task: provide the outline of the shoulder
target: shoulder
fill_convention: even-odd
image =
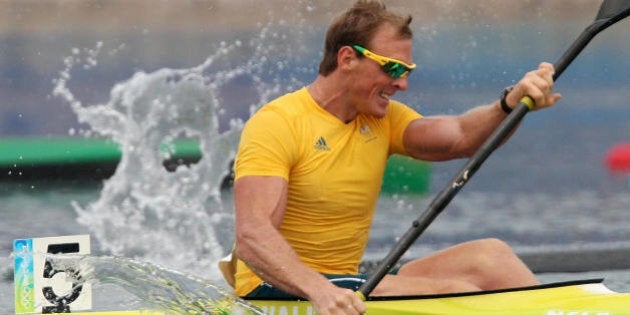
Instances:
[[[263,106],[249,118],[245,125],[246,129],[264,130],[268,132],[273,129],[276,132],[283,133],[285,132],[294,133],[301,129],[300,125],[304,124],[304,117],[308,117],[312,119],[315,106],[312,103],[314,102],[304,87],[294,92],[283,95],[268,103]]]
[[[398,101],[391,100],[389,105],[387,109],[387,115],[383,118],[390,124],[390,128],[400,131],[404,130],[409,123],[413,121],[423,117],[423,116],[414,109]]]
[[[288,118],[290,118],[301,115],[309,111],[309,106],[310,97],[304,88],[281,96],[261,107],[257,113],[253,116],[260,115],[269,115],[273,112],[275,116],[282,116]]]
[[[309,115],[312,111],[312,105],[308,102],[312,102],[312,100],[304,88],[294,92],[283,95],[264,105],[255,113],[249,118],[244,127],[243,134],[253,136],[258,139],[266,135],[272,136],[287,141],[289,136],[299,133],[301,118]]]
[[[386,130],[399,132],[405,129],[410,122],[423,117],[417,111],[401,102],[393,100],[391,100],[387,108],[385,117],[377,117],[363,114],[359,116],[362,121],[372,124],[377,127]]]
[[[414,118],[420,118],[423,116],[416,111],[416,110],[401,102],[395,100],[391,100],[387,110],[387,115],[391,117],[394,116],[404,115],[405,116],[414,116]]]

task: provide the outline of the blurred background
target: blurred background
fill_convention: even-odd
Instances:
[[[17,1],[5,0],[0,3],[0,133],[3,137],[74,135],[81,128],[71,108],[61,98],[50,96],[56,80],[64,66],[64,60],[74,52],[94,49],[100,43],[103,47],[96,64],[82,71],[76,69],[69,87],[79,100],[87,104],[98,104],[108,101],[111,87],[138,71],[151,72],[161,68],[187,68],[200,64],[222,44],[260,38],[262,28],[275,24],[271,33],[284,34],[282,38],[268,37],[269,44],[287,45],[274,51],[288,66],[281,75],[306,85],[315,76],[326,26],[338,12],[349,6],[353,1],[311,1],[193,0],[171,1],[23,0]],[[390,7],[414,15],[415,47],[414,56],[421,68],[410,79],[410,91],[399,94],[399,98],[425,114],[458,113],[474,105],[493,101],[504,86],[510,85],[527,71],[536,67],[540,61],[554,61],[593,18],[601,2],[597,0],[510,1],[484,0],[471,2],[460,0],[432,1],[422,0],[411,3],[404,1],[385,1]],[[558,178],[574,177],[563,184],[572,190],[575,183],[593,186],[606,186],[606,172],[602,167],[606,152],[612,146],[629,138],[627,72],[629,65],[626,20],[600,35],[564,74],[556,89],[566,96],[556,109],[528,119],[524,126],[534,130],[520,132],[508,149],[531,152],[541,164],[552,159],[574,160],[545,170]],[[220,91],[226,100],[224,120],[248,116],[250,106],[260,100],[252,92],[254,83],[244,76],[233,81]],[[507,167],[512,170],[523,165],[525,161],[511,159]],[[238,50],[234,55],[251,55],[252,47]]]
[[[296,27],[308,23],[301,31],[309,49],[295,53],[303,56],[303,66],[315,69],[321,52],[321,41],[326,26],[337,12],[348,6],[353,1],[314,1],[188,0],[175,1],[121,0],[98,1],[94,0],[3,0],[0,12],[0,133],[4,136],[67,134],[69,129],[76,128],[76,115],[58,99],[51,98],[52,81],[63,67],[64,58],[70,55],[73,49],[91,49],[99,42],[103,42],[106,55],[100,58],[97,70],[77,75],[72,85],[81,100],[90,103],[107,101],[111,85],[140,70],[149,72],[162,67],[182,68],[200,64],[220,42],[251,38],[268,22],[283,20]],[[490,89],[495,95],[498,88],[506,85],[542,60],[553,60],[593,17],[600,0],[509,1],[487,0],[470,2],[461,0],[433,1],[422,0],[411,3],[404,1],[387,1],[388,5],[413,15],[417,42],[415,56],[422,68],[415,77],[417,84],[411,92],[428,94],[436,84],[455,91],[462,89],[473,90],[479,95]],[[572,76],[563,80],[575,85],[624,85],[619,79],[628,63],[626,42],[622,38],[627,22],[606,33],[572,68],[577,68]],[[430,100],[416,105],[437,111],[459,110],[455,106],[466,101],[435,104]],[[238,98],[231,101],[230,108],[243,104]],[[490,101],[487,95],[472,100]],[[308,73],[303,79],[310,79],[314,73]]]
[[[345,0],[132,0],[0,0],[0,140],[89,136],[92,126],[78,122],[77,115],[68,102],[52,92],[70,63],[76,63],[66,86],[84,106],[112,105],[115,86],[129,86],[130,78],[140,73],[152,74],[162,69],[187,69],[199,66],[227,46],[234,46],[206,74],[214,78],[212,70],[239,69],[246,64],[260,64],[264,66],[225,78],[216,95],[221,107],[217,116],[224,131],[232,118],[247,119],[251,109],[274,97],[308,84],[316,77],[326,27],[335,16],[354,2]],[[522,252],[541,252],[559,249],[611,249],[628,254],[630,246],[630,196],[627,171],[612,170],[606,162],[610,149],[630,139],[630,19],[614,26],[596,37],[557,82],[556,90],[565,96],[554,108],[529,114],[510,141],[494,153],[410,252],[415,255],[476,237],[501,237]],[[395,96],[425,115],[460,113],[476,105],[495,101],[504,87],[513,84],[542,61],[554,62],[594,18],[601,0],[425,0],[405,1],[384,1],[390,8],[413,15],[414,61],[420,66],[409,79],[410,89]],[[78,223],[75,203],[85,207],[105,195],[102,181],[59,182],[49,178],[33,182],[0,180],[0,261],[2,278],[1,297],[12,292],[11,241],[17,238],[94,232],[90,223]],[[464,161],[432,163],[429,191],[421,195],[394,194],[382,196],[367,259],[381,258],[438,190],[446,186]],[[229,248],[232,226],[223,224],[216,232],[223,235],[221,245]],[[230,191],[224,191],[224,213],[231,213]],[[0,299],[0,313],[11,311],[11,300]],[[629,276],[614,283],[624,289],[630,288]],[[140,252],[122,252],[126,256],[144,258]],[[135,175],[124,184],[130,186],[142,176]],[[8,148],[0,141],[0,157]]]

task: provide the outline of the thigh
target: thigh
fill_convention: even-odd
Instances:
[[[401,267],[398,274],[405,276],[418,276],[443,279],[446,278],[456,278],[466,280],[473,281],[472,277],[478,276],[479,272],[487,269],[491,270],[499,262],[506,263],[516,257],[509,247],[500,240],[492,239],[483,239],[462,243],[436,252],[424,257],[408,262]]]
[[[480,291],[480,288],[469,282],[457,279],[441,279],[428,277],[396,275],[386,275],[381,281],[374,290],[371,295],[376,296],[398,296],[411,295],[440,294],[466,292]]]
[[[469,283],[484,290],[500,289],[512,287],[535,285],[539,283],[534,275],[507,244],[497,239],[482,239],[464,243],[439,251],[428,256],[408,262],[400,268],[399,275],[410,277],[423,277],[438,280],[455,280]]]
[[[365,282],[368,277],[367,274],[346,275],[330,274],[325,274],[329,281],[339,287],[346,288],[355,291]],[[297,296],[289,294],[267,283],[263,283],[246,296],[248,298],[265,298],[288,299],[301,299]]]

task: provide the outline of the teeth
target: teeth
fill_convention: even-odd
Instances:
[[[386,93],[381,92],[380,95],[382,97],[388,99],[390,99],[390,95],[384,94]]]

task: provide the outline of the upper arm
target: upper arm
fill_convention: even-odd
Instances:
[[[271,227],[278,229],[282,221],[286,205],[288,186],[287,182],[284,178],[276,176],[245,176],[235,181],[234,186],[234,200],[237,240],[242,237],[251,237],[254,235],[264,235],[264,233],[257,233],[258,229]]]
[[[261,221],[269,220],[275,227],[279,227],[286,203],[288,187],[288,178],[295,152],[295,147],[291,131],[287,123],[279,123],[285,121],[278,113],[269,110],[258,113],[248,121],[242,133],[238,151],[235,162],[235,172],[234,195],[237,225],[261,224]]]
[[[415,158],[430,161],[439,161],[462,157],[468,154],[462,151],[462,139],[464,139],[462,129],[456,117],[454,116],[433,116],[414,120],[405,128],[403,141],[405,148],[410,155]]]
[[[404,133],[404,146],[412,156],[421,159],[437,161],[472,156],[506,117],[498,102],[492,104],[476,107],[460,115],[454,116],[438,116],[416,120],[409,124]]]

